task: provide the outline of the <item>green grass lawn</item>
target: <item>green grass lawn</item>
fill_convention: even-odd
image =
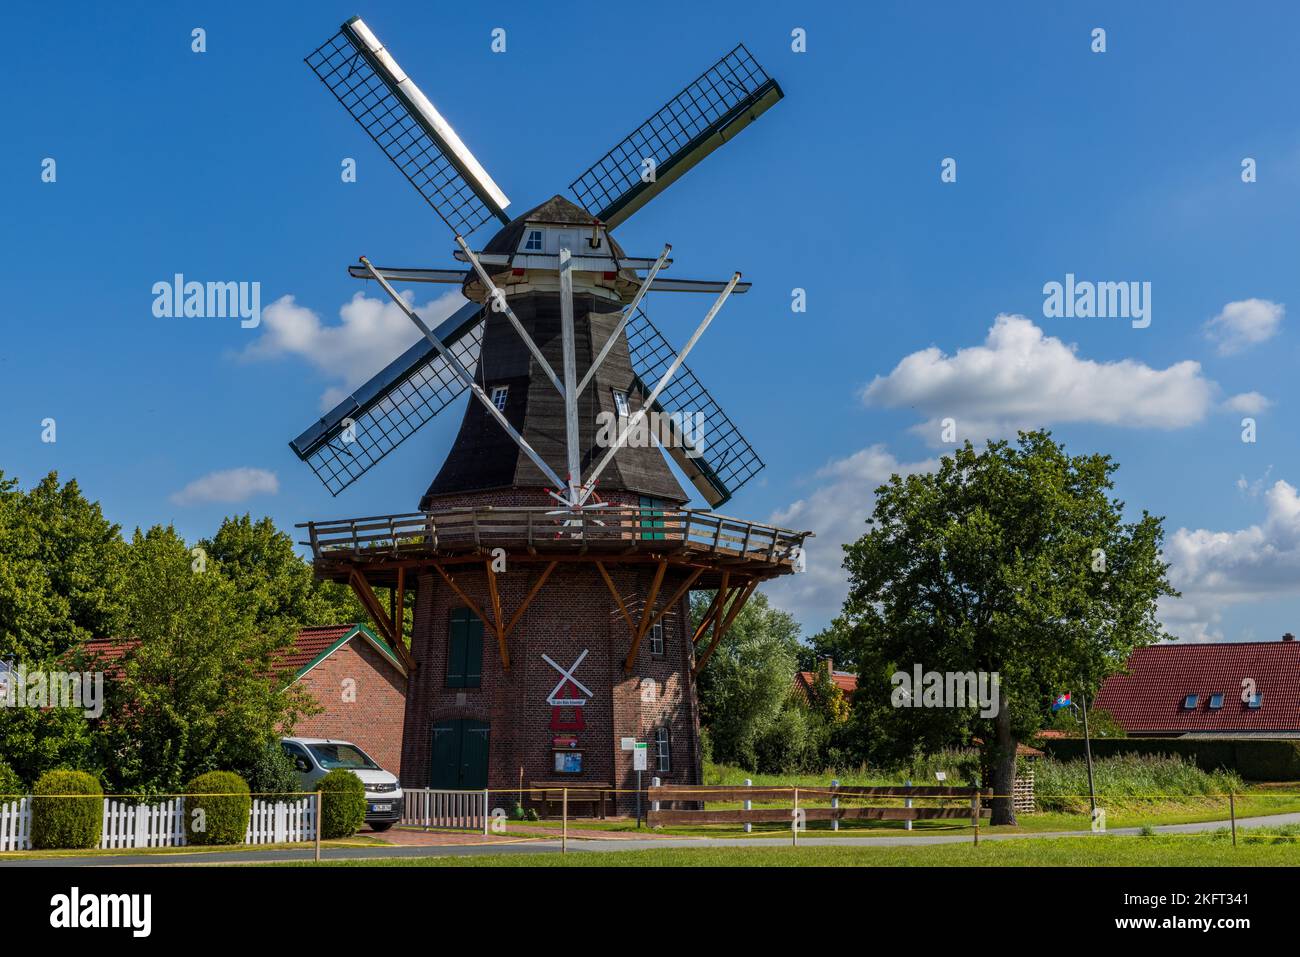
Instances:
[[[911,847],[787,847],[655,848],[644,850],[527,854],[324,862],[321,866],[465,867],[778,866],[1134,866],[1300,866],[1300,842],[1293,840],[1276,843],[1243,840],[1236,848],[1223,836],[1196,836],[1031,838],[970,844]],[[308,862],[274,866],[317,866]]]

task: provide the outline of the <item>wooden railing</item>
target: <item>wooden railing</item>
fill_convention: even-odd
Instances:
[[[677,550],[682,549],[774,564],[789,564],[797,560],[804,540],[813,533],[792,531],[703,511],[621,507],[576,510],[535,507],[505,508],[484,507],[306,523],[297,527],[307,528],[314,558],[374,557],[406,557],[429,552],[452,552],[497,547],[524,547],[541,550],[570,548],[587,550],[644,549]]]
[[[801,821],[881,820],[898,821],[961,819],[976,822],[981,817],[989,817],[992,791],[968,787],[926,786],[810,787],[718,786],[668,786],[647,788],[647,797],[652,806],[647,819],[650,826],[743,823],[790,823],[797,815]],[[903,800],[912,805],[917,800],[926,800],[927,806],[879,806],[843,805],[843,799],[882,799]],[[742,804],[740,808],[664,810],[663,804],[672,802],[702,805],[706,802]]]

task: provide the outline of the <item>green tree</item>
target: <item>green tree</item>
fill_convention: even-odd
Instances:
[[[87,500],[74,480],[60,486],[57,473],[52,472],[24,494],[16,482],[0,473],[0,655],[27,662],[29,667],[52,658],[92,637],[114,634],[122,621],[122,596],[126,570],[126,548],[118,526],[106,521],[98,503]]]
[[[799,663],[801,670],[813,671],[828,658],[832,660],[836,670],[855,672],[858,665],[858,651],[853,629],[843,616],[837,616],[826,628],[810,637],[800,648]]]
[[[262,603],[248,600],[234,581],[208,565],[205,570],[173,528],[155,527],[136,535],[131,545],[125,631],[136,643],[122,663],[121,678],[112,682],[101,730],[107,777],[117,790],[176,793],[192,777],[209,770],[252,767],[267,742],[312,707],[305,693],[277,663],[278,656],[292,643],[296,626],[286,616],[261,617]]]
[[[342,624],[368,620],[365,611],[349,588],[332,583],[315,581],[311,565],[296,552],[291,536],[279,530],[268,516],[255,521],[246,515],[225,518],[215,535],[199,542],[207,560],[213,562],[216,570],[234,584],[237,592],[253,605],[253,614],[259,624],[271,628],[287,624],[297,628],[311,625]]]
[[[792,615],[770,606],[765,595],[756,592],[735,620],[700,675],[698,689],[702,723],[708,727],[714,760],[751,769],[758,769],[758,742],[779,718],[792,692],[800,629]],[[692,616],[698,625],[713,595],[703,592],[692,595]]]
[[[1163,521],[1144,512],[1136,522],[1124,522],[1124,503],[1110,497],[1116,464],[1104,455],[1070,456],[1045,432],[1021,433],[1017,443],[992,442],[978,454],[969,443],[941,461],[935,472],[892,478],[878,490],[868,533],[845,549],[851,589],[843,613],[854,629],[863,664],[858,700],[870,719],[858,725],[874,735],[911,732],[915,744],[979,732],[985,742],[986,783],[994,789],[993,824],[1015,823],[1012,792],[1016,744],[1043,727],[1048,704],[1063,687],[1093,692],[1104,676],[1121,670],[1133,649],[1166,638],[1156,616],[1156,600],[1174,593],[1160,558]],[[895,669],[909,671],[916,662],[929,671],[998,673],[1001,682],[997,716],[981,719],[972,708],[889,708],[889,676]]]

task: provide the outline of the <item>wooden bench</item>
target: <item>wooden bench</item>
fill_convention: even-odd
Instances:
[[[590,806],[590,816],[606,818],[606,799],[613,789],[612,785],[603,783],[556,781],[534,781],[529,783],[528,800],[540,803],[540,813],[543,818],[547,817],[550,806],[554,804],[557,809],[563,804],[565,788],[568,793],[569,814],[573,814],[575,804],[585,804]]]

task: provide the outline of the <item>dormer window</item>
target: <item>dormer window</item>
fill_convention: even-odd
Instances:
[[[612,390],[613,397],[616,413],[619,418],[627,418],[630,414],[630,407],[628,399],[628,393],[617,390]]]
[[[527,235],[524,247],[524,251],[537,252],[543,251],[543,231],[539,229],[527,230]]]
[[[1209,704],[1210,710],[1217,710],[1222,708],[1224,698],[1224,694],[1220,693],[1213,693],[1210,698]]]
[[[1247,699],[1246,704],[1249,709],[1255,710],[1260,708],[1262,704],[1262,693],[1256,692]]]
[[[1189,710],[1193,710],[1197,707],[1199,696],[1195,694],[1190,694],[1185,697],[1183,704],[1184,709]]]
[[[508,386],[497,386],[492,389],[491,396],[491,400],[494,406],[500,411],[505,411],[508,394]]]

